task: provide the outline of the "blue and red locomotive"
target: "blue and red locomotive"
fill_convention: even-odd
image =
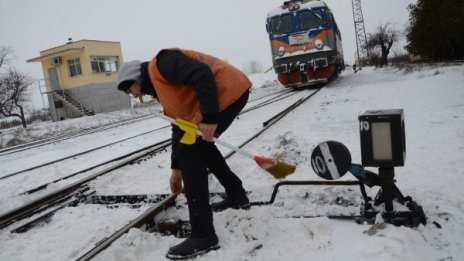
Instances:
[[[269,35],[272,53],[273,67],[278,76],[278,80],[286,87],[296,88],[314,84],[327,82],[338,75],[344,68],[344,62],[341,35],[332,12],[328,7],[325,2],[316,0],[294,0],[287,1],[281,6],[269,12],[266,23],[266,28]]]

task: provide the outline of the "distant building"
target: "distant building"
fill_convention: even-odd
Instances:
[[[44,76],[45,87],[46,91],[44,93],[48,97],[52,119],[54,121],[88,115],[93,115],[100,112],[106,112],[118,110],[131,107],[130,97],[118,91],[116,87],[117,73],[120,65],[123,61],[121,49],[119,42],[89,40],[81,40],[73,42],[70,40],[67,44],[45,50],[40,52],[40,56],[26,61],[29,62],[41,62]]]

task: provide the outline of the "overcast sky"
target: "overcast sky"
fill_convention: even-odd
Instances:
[[[70,37],[75,41],[83,39],[117,41],[121,43],[124,60],[128,61],[133,59],[150,60],[161,48],[178,47],[206,52],[228,60],[239,68],[251,60],[258,60],[266,69],[272,65],[269,43],[265,28],[265,20],[268,12],[282,4],[284,0],[181,0],[177,1],[139,0],[84,0],[74,1],[52,0],[0,0],[0,46],[8,46],[13,48],[17,58],[15,66],[36,78],[43,78],[40,63],[25,63],[27,59],[39,56],[39,51],[65,44]],[[362,6],[367,33],[373,32],[380,23],[392,22],[397,29],[403,30],[408,21],[407,5],[417,0],[362,0]],[[351,0],[325,0],[333,11],[342,34],[346,63],[353,63],[356,50]],[[404,44],[400,44],[396,49],[401,51]]]

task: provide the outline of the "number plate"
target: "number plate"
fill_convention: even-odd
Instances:
[[[289,36],[289,41],[290,45],[300,45],[308,43],[310,40],[308,34],[296,34],[298,35],[293,35]]]

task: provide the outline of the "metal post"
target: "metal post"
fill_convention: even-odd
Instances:
[[[44,100],[43,99],[43,95],[41,89],[41,80],[42,80],[44,79],[39,79],[38,81],[37,79],[39,89],[39,93],[41,97],[42,102],[44,110],[46,109]]]
[[[382,189],[382,193],[385,205],[385,208],[386,212],[392,212],[393,210],[393,206],[392,199],[393,201],[394,181],[394,168],[392,167],[380,167],[379,170],[379,175],[382,183],[381,185]]]

